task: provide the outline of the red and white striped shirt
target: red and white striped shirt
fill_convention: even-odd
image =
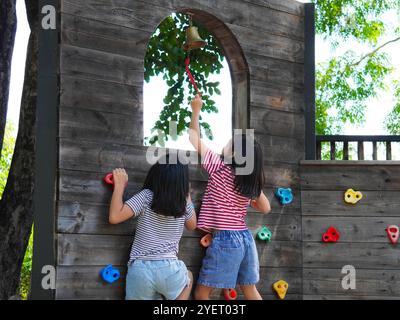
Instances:
[[[219,230],[246,230],[247,228],[245,221],[245,217],[247,212],[247,207],[250,203],[250,199],[242,195],[234,189],[235,186],[234,181],[235,177],[234,173],[234,169],[230,166],[224,163],[221,156],[208,149],[204,158],[203,165],[204,169],[209,173],[209,180],[203,198],[197,225],[198,228],[206,231]]]

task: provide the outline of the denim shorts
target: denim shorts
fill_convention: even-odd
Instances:
[[[255,285],[259,280],[259,264],[258,255],[254,239],[250,231],[246,230],[240,231],[221,230],[214,233],[211,245],[207,249],[206,254],[203,260],[197,283],[205,286],[217,288],[234,288],[238,285]]]
[[[190,284],[190,280],[186,266],[182,261],[175,259],[166,259],[164,260],[134,260],[128,267],[128,272],[126,278],[126,300],[160,300],[165,299],[170,300],[174,300],[180,295],[184,288]]]

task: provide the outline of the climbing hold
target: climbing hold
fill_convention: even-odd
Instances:
[[[201,238],[200,243],[202,246],[206,248],[207,247],[211,245],[212,240],[212,236],[211,234],[207,234]]]
[[[223,290],[224,294],[224,299],[227,300],[236,300],[237,298],[237,293],[235,289],[233,288],[228,288],[230,289],[225,289]]]
[[[395,225],[389,225],[386,229],[387,234],[392,244],[394,244],[398,242],[400,232],[399,231],[399,227]]]
[[[108,173],[103,179],[103,180],[106,184],[111,185],[114,189],[114,186],[113,173],[111,172],[112,173]],[[125,184],[126,187],[127,183],[127,181]]]
[[[352,189],[347,189],[344,195],[344,201],[347,203],[351,204],[355,204],[362,199],[363,196],[361,192],[360,191],[356,191]]]
[[[120,274],[119,270],[115,268],[110,264],[103,268],[100,272],[100,274],[103,280],[109,283],[112,283],[120,278]]]
[[[273,284],[273,288],[279,297],[280,299],[284,299],[285,297],[289,286],[287,282],[283,280],[279,280]]]
[[[272,232],[265,226],[258,231],[257,236],[260,240],[265,241],[270,241],[272,237]]]
[[[293,200],[293,196],[292,189],[290,188],[278,188],[276,192],[275,193],[276,196],[279,200],[282,205],[290,204]]]
[[[110,185],[114,185],[113,177],[113,173],[108,173],[103,179],[105,183]]]
[[[340,236],[340,234],[334,227],[330,227],[323,235],[322,240],[325,242],[336,242],[339,240]]]

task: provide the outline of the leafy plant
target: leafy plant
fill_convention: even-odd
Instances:
[[[27,301],[30,290],[31,271],[32,267],[33,245],[33,226],[32,229],[27,248],[25,254],[21,270],[20,283],[20,287],[19,289],[21,298]]]
[[[150,39],[144,63],[144,78],[147,83],[152,77],[161,74],[168,86],[168,91],[163,101],[165,105],[152,129],[153,136],[144,138],[152,145],[157,144],[164,146],[166,141],[170,138],[176,140],[177,136],[182,134],[189,126],[191,114],[189,105],[190,101],[195,94],[195,90],[191,84],[186,91],[189,80],[185,70],[185,64],[186,52],[181,48],[186,39],[185,30],[189,25],[189,16],[181,13],[176,13],[166,18],[158,27]],[[212,74],[219,74],[222,67],[222,63],[224,58],[222,50],[215,38],[209,31],[199,25],[198,28],[200,36],[207,42],[206,48],[190,51],[190,69],[201,92],[204,104],[202,110],[209,113],[218,111],[212,98],[213,94],[221,94],[219,87],[219,82],[209,82],[208,77]],[[211,126],[200,118],[200,124],[209,139],[213,138]],[[169,134],[169,121],[176,121],[177,129],[176,136]]]

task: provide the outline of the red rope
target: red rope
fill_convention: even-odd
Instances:
[[[189,69],[190,59],[189,57],[186,57],[185,62],[185,68],[189,78],[195,89],[198,94],[201,95],[197,86],[194,78],[191,73]]]

